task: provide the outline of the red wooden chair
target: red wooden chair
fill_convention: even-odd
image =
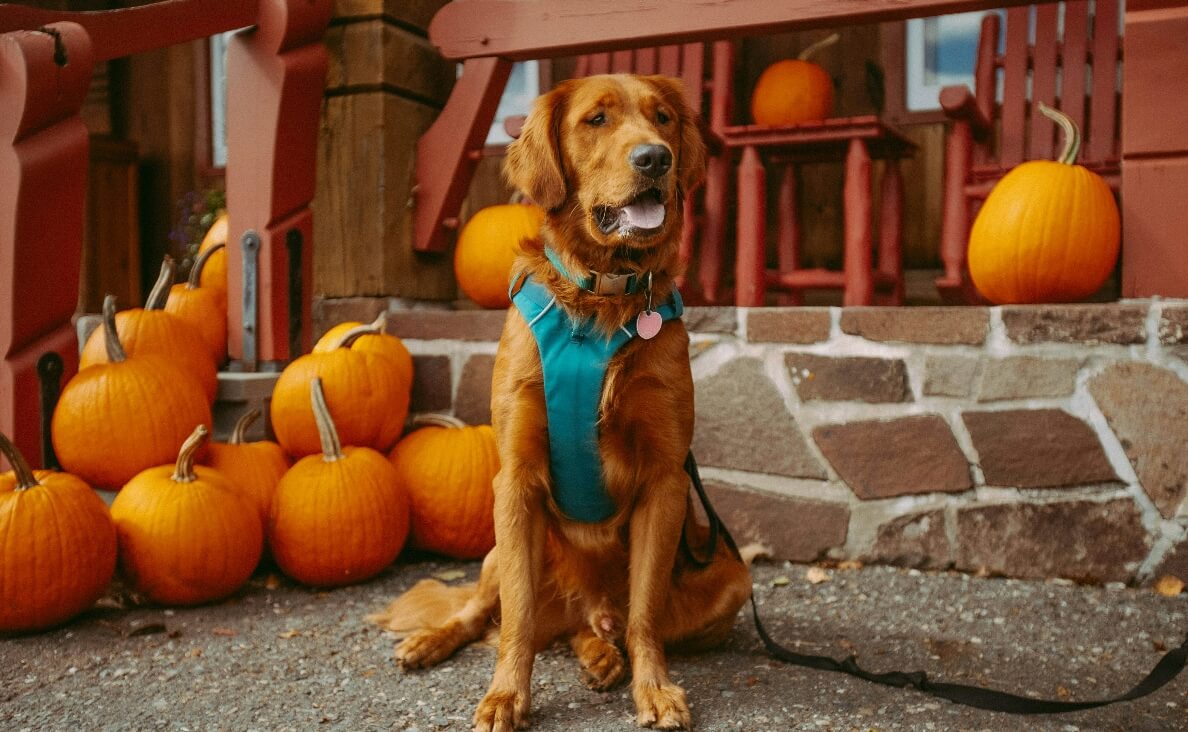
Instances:
[[[1118,0],[1097,0],[1092,10],[1085,0],[1016,7],[1007,10],[1005,52],[999,56],[1000,16],[992,13],[983,19],[978,47],[974,91],[963,85],[944,87],[939,102],[952,123],[946,142],[941,247],[944,274],[935,283],[946,302],[975,302],[980,299],[968,279],[966,256],[969,231],[975,212],[997,181],[1009,170],[1025,160],[1053,158],[1057,127],[1036,109],[1041,101],[1068,114],[1081,128],[1084,140],[1078,162],[1103,176],[1116,193],[1120,183],[1118,129],[1118,68],[1122,58]],[[1003,101],[997,104],[995,94],[1000,69]]]

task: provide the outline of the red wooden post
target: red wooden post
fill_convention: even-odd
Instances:
[[[722,273],[727,203],[730,181],[731,151],[725,149],[709,159],[704,190],[704,212],[699,259],[699,276],[703,294],[706,302],[717,303],[722,296]],[[712,48],[712,67],[709,124],[712,133],[719,134],[730,122],[733,91],[732,77],[734,65],[735,45],[729,42],[715,42]]]
[[[945,273],[935,284],[945,299],[957,298],[963,286],[969,226],[969,209],[963,186],[971,163],[972,149],[972,133],[969,122],[959,121],[953,124],[946,141],[940,246],[940,255]]]
[[[791,163],[784,163],[777,201],[777,248],[779,268],[780,273],[788,273],[797,269],[800,263],[800,231],[796,197],[797,186],[795,165]],[[780,304],[802,305],[804,300],[802,291],[794,290],[788,293],[780,293]]]
[[[310,346],[312,287],[312,220],[309,205],[314,196],[318,123],[329,58],[321,38],[331,16],[332,0],[261,0],[256,28],[235,35],[228,47],[228,163],[226,180],[229,218],[228,258],[229,354],[249,371],[261,363],[282,363],[299,355]],[[257,320],[255,333],[244,332],[243,263],[242,237],[249,229],[259,234]]]
[[[843,305],[848,306],[870,305],[873,294],[873,279],[870,222],[871,218],[871,160],[864,141],[851,138],[845,164],[844,205],[844,262],[845,286]]]
[[[41,412],[37,367],[44,355],[55,353],[62,359],[64,379],[77,371],[78,343],[71,320],[78,300],[88,156],[88,134],[79,113],[91,81],[93,65],[92,43],[84,29],[75,23],[53,23],[43,31],[16,31],[0,36],[0,144],[0,431],[11,437],[30,462],[45,462],[39,441],[41,421],[51,417]]]
[[[890,277],[892,290],[886,295],[886,304],[898,306],[904,303],[904,290],[902,241],[903,180],[898,160],[893,157],[886,160],[882,178],[880,222],[880,242],[878,260],[878,270],[884,282]]]
[[[764,305],[766,266],[766,176],[762,161],[754,146],[745,146],[738,169],[738,212],[736,278],[736,305],[742,307],[755,307]]]

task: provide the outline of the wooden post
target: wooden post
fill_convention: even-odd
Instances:
[[[904,303],[904,286],[902,242],[903,196],[903,180],[898,160],[891,156],[885,162],[882,178],[880,221],[880,241],[878,259],[878,270],[885,280],[889,277],[892,281],[891,290],[885,298],[885,304],[898,306]]]
[[[743,151],[738,171],[738,212],[736,278],[736,305],[740,307],[755,307],[764,305],[766,266],[766,176],[762,161],[755,146],[746,146]]]
[[[789,162],[784,164],[777,201],[777,249],[780,274],[789,273],[797,269],[800,263],[800,225],[797,208],[797,174],[795,165]],[[798,290],[780,294],[780,304],[793,305],[802,305],[804,300],[803,292]]]
[[[51,418],[41,410],[37,363],[48,354],[57,354],[62,364],[62,380],[77,371],[78,345],[71,319],[78,301],[88,157],[88,133],[79,115],[93,74],[92,42],[82,26],[65,22],[51,24],[42,31],[14,31],[0,36],[0,145],[0,428],[31,462],[47,462],[40,443],[42,422]]]
[[[851,139],[845,165],[844,204],[844,259],[845,291],[843,301],[844,306],[855,306],[868,305],[872,302],[873,290],[871,223],[871,160],[864,142],[858,139]]]

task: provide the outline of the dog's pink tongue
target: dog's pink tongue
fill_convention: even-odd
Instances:
[[[621,209],[620,224],[621,228],[633,227],[643,229],[655,229],[663,224],[665,217],[665,207],[658,202],[649,201],[647,202],[636,202],[626,205]]]

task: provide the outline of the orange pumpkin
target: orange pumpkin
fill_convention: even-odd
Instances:
[[[10,440],[0,433],[0,449],[12,467],[12,471],[0,475],[0,632],[40,630],[64,622],[91,606],[102,595],[114,573],[116,562],[116,534],[107,506],[83,480],[67,473],[52,471],[33,471]]]
[[[199,255],[209,249],[215,249],[200,272],[199,286],[216,290],[222,291],[224,303],[226,301],[227,285],[226,243],[228,239],[228,216],[225,211],[219,214],[204,236],[198,251]],[[220,244],[224,245],[223,248],[214,248]]]
[[[369,352],[390,358],[396,366],[398,375],[411,385],[414,366],[412,356],[401,340],[396,336],[383,332],[386,321],[385,315],[381,314],[369,324],[351,321],[341,323],[330,328],[315,344],[312,349],[312,353],[326,353],[341,347],[344,339],[358,329],[361,333],[355,336],[351,349],[357,352]]]
[[[325,398],[342,440],[346,444],[386,451],[393,446],[403,430],[411,392],[411,370],[402,360],[393,357],[383,348],[355,347],[362,335],[376,335],[374,324],[354,328],[342,338],[336,348],[305,355],[294,360],[281,373],[274,388],[270,406],[272,426],[278,442],[288,454],[298,457],[318,453],[321,449],[318,425],[308,397],[308,385],[313,378],[320,377],[325,385]]]
[[[217,389],[217,363],[205,343],[186,322],[164,310],[175,270],[173,259],[167,255],[164,259],[159,277],[142,308],[134,308],[116,313],[115,328],[125,352],[130,356],[145,354],[160,354],[171,359],[183,369],[191,372],[202,386],[208,402],[213,402]],[[80,356],[80,369],[108,361],[103,326],[90,333]]]
[[[227,357],[227,313],[226,290],[200,286],[200,277],[211,256],[223,250],[225,244],[218,244],[201,252],[193,264],[187,282],[173,285],[170,289],[164,309],[182,321],[207,344],[216,364],[221,364]]]
[[[208,444],[205,464],[223,474],[238,492],[250,499],[259,511],[262,524],[267,524],[272,498],[279,480],[290,467],[290,460],[282,448],[271,440],[245,441],[246,432],[253,422],[261,416],[261,409],[252,409],[243,415],[237,422],[227,443],[212,442]]]
[[[834,92],[832,79],[824,68],[809,60],[817,51],[837,42],[839,35],[834,34],[802,50],[796,59],[785,59],[772,64],[761,74],[752,92],[751,105],[752,118],[756,124],[768,126],[792,125],[827,119],[832,114],[834,102]]]
[[[538,238],[545,214],[542,208],[531,204],[505,204],[484,208],[475,213],[466,224],[459,235],[455,252],[454,264],[457,283],[466,296],[481,307],[496,309],[510,307],[509,291],[511,267],[521,250],[522,240]]]
[[[59,460],[65,469],[94,486],[116,490],[142,470],[172,460],[195,424],[211,425],[211,410],[202,387],[192,373],[177,366],[173,359],[154,353],[127,356],[115,325],[115,298],[109,294],[104,301],[104,328],[97,330],[103,334],[107,353],[104,360],[82,369],[67,383],[54,410],[52,420],[52,441]]]
[[[420,415],[414,422],[426,425],[404,437],[388,455],[409,495],[411,523],[410,544],[414,547],[461,559],[479,558],[485,555],[495,544],[493,513],[493,480],[499,469],[499,458],[492,429],[489,425],[469,426],[454,418],[441,415]]]
[[[322,443],[322,454],[303,457],[281,479],[272,503],[268,532],[269,544],[275,560],[285,574],[307,585],[336,586],[362,581],[379,573],[395,559],[405,543],[409,526],[408,497],[392,465],[379,453],[367,447],[342,447],[323,394],[321,379],[313,378],[308,388]]]
[[[175,465],[160,465],[139,473],[126,484],[112,503],[111,512],[118,534],[121,572],[133,590],[160,604],[193,605],[219,600],[233,593],[249,579],[260,559],[263,546],[263,527],[256,507],[233,487],[222,474],[211,468],[194,465],[195,454],[210,433],[206,425],[198,425],[178,452]]]
[[[968,266],[972,282],[985,298],[995,304],[1069,302],[1084,299],[1098,290],[1110,275],[1118,257],[1120,241],[1120,219],[1115,199],[1107,183],[1098,175],[1074,162],[1080,147],[1080,132],[1070,118],[1040,103],[1041,112],[1058,123],[1065,134],[1065,145],[1057,161],[1027,161],[1013,168],[994,186],[978,213],[969,235]]]

